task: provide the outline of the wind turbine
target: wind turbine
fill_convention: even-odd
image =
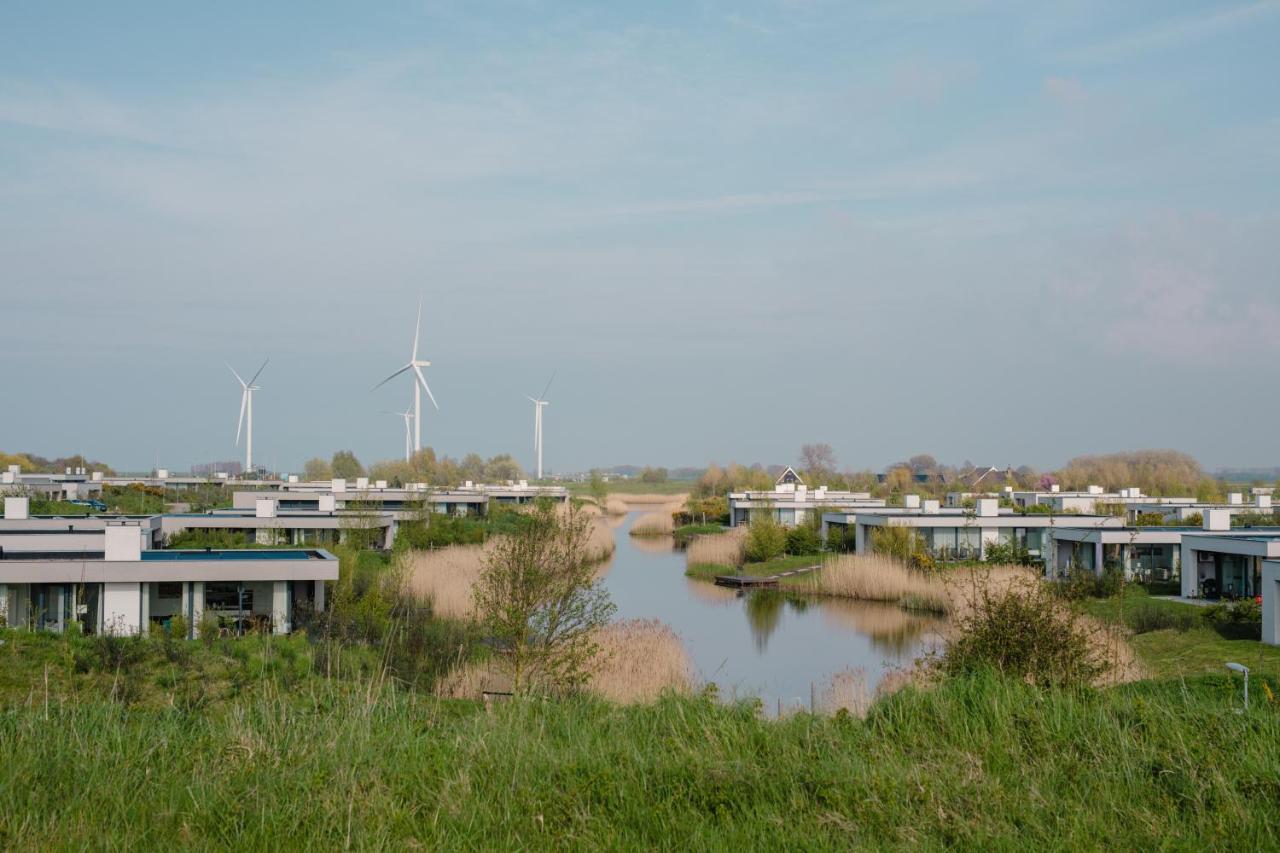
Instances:
[[[411,422],[414,416],[412,406],[403,412],[387,410],[382,410],[382,413],[394,415],[403,418],[405,430],[405,458],[406,462],[411,461],[412,455],[412,435]]]
[[[411,358],[408,363],[394,372],[372,388],[373,391],[405,372],[411,372],[414,385],[414,401],[413,405],[414,435],[413,449],[416,452],[421,450],[421,394],[424,390],[438,412],[439,407],[426,381],[421,368],[430,366],[431,362],[418,359],[418,353],[421,313],[422,302],[420,297]]]
[[[556,375],[554,371],[543,392],[536,398],[525,395],[527,399],[534,403],[535,409],[534,447],[536,454],[536,479],[541,480],[543,476],[543,439],[542,416],[544,407],[550,403],[544,399]]]
[[[227,363],[228,368],[240,383],[242,387],[242,395],[239,420],[236,437],[236,445],[239,445],[241,431],[245,427],[247,418],[245,475],[248,475],[252,470],[253,422],[253,392],[261,389],[255,383],[270,359],[264,361],[252,378],[247,382]]]

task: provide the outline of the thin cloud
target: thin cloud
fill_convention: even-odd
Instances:
[[[1073,53],[1072,57],[1075,61],[1102,63],[1122,61],[1143,53],[1168,49],[1228,32],[1260,19],[1280,12],[1280,0],[1260,0],[1253,3],[1163,22],[1152,27],[1089,46]]]

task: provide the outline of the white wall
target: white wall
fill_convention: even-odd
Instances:
[[[103,584],[103,633],[120,634],[138,634],[141,629],[141,589],[139,583],[123,583],[109,582]]]
[[[1280,645],[1280,560],[1265,560],[1262,567],[1262,642],[1269,645]]]

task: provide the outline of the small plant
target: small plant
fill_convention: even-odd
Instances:
[[[802,525],[787,531],[785,538],[785,550],[787,554],[796,555],[808,555],[821,553],[821,542],[818,534],[810,525]]]

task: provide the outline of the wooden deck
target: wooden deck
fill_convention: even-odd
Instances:
[[[767,576],[758,576],[737,574],[733,575],[719,575],[714,577],[714,583],[721,586],[737,588],[748,588],[777,587],[783,578],[806,574],[821,568],[821,564],[802,567]]]

